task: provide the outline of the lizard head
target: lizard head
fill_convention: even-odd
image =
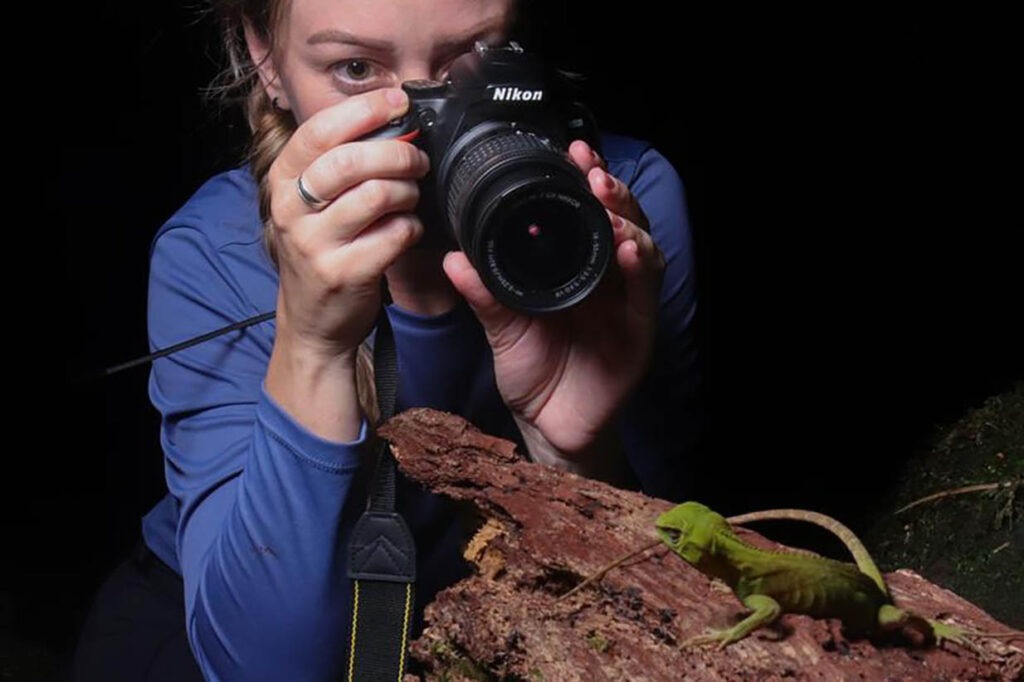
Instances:
[[[661,514],[656,521],[656,532],[663,542],[690,564],[696,565],[700,563],[705,554],[712,546],[716,533],[730,528],[724,518],[706,506],[697,502],[685,502]]]

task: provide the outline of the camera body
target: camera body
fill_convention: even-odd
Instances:
[[[421,195],[416,211],[426,227],[422,244],[463,250],[491,292],[505,305],[529,313],[543,313],[567,308],[584,299],[597,286],[609,265],[612,249],[612,231],[607,212],[591,192],[586,177],[568,156],[568,144],[580,138],[599,151],[597,128],[589,111],[573,99],[573,85],[565,76],[546,67],[514,42],[495,48],[478,41],[473,50],[454,61],[446,81],[407,81],[401,85],[411,100],[408,114],[362,139],[399,138],[410,142],[429,154],[432,170],[420,181]]]

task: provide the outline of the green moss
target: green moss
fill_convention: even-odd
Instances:
[[[586,640],[589,646],[599,653],[603,653],[608,650],[610,644],[608,640],[606,639],[599,633],[592,629],[586,636]]]
[[[966,598],[1010,626],[1024,627],[1024,529],[1024,381],[1001,395],[993,396],[954,423],[939,428],[927,447],[910,459],[892,493],[883,501],[873,524],[864,533],[865,542],[884,571],[907,567]],[[965,486],[1002,483],[996,490],[947,495],[898,513],[899,508],[934,493],[954,491]]]
[[[480,682],[488,682],[494,679],[482,666],[466,656],[452,643],[445,641],[436,641],[430,645],[431,656],[441,668],[437,673],[440,682],[451,682],[455,680],[471,679]]]

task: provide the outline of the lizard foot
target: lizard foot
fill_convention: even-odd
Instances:
[[[730,644],[743,638],[744,635],[735,632],[736,628],[716,629],[709,629],[702,634],[690,638],[681,643],[681,647],[697,647],[718,642],[716,649],[721,650]]]
[[[693,646],[701,646],[718,642],[716,649],[720,651],[729,645],[742,639],[752,631],[744,626],[743,622],[730,628],[725,628],[721,630],[709,629],[705,631],[702,635],[697,635],[686,640],[680,646],[686,647]]]
[[[941,647],[944,641],[951,641],[973,652],[984,661],[992,661],[990,653],[978,645],[976,640],[990,638],[1013,638],[1022,636],[1020,632],[991,633],[973,630],[931,619],[924,619],[930,627],[937,646]]]
[[[685,641],[682,646],[698,646],[710,643],[719,642],[717,650],[722,650],[728,645],[742,639],[759,627],[769,624],[775,621],[781,612],[781,608],[775,600],[766,595],[752,594],[743,599],[744,605],[753,611],[740,622],[730,628],[720,629],[709,629],[704,634],[696,636]]]

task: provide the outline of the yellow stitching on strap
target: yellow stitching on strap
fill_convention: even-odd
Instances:
[[[359,602],[359,582],[357,579],[354,583],[354,592],[353,617],[351,631],[349,671],[348,678],[349,682],[354,682],[354,664],[358,616]]]
[[[410,610],[412,599],[412,583],[407,583],[405,611],[403,622],[402,642],[399,654],[400,658],[400,662],[398,678],[398,682],[402,682],[404,674],[404,665],[406,656],[407,636],[410,620]]]

